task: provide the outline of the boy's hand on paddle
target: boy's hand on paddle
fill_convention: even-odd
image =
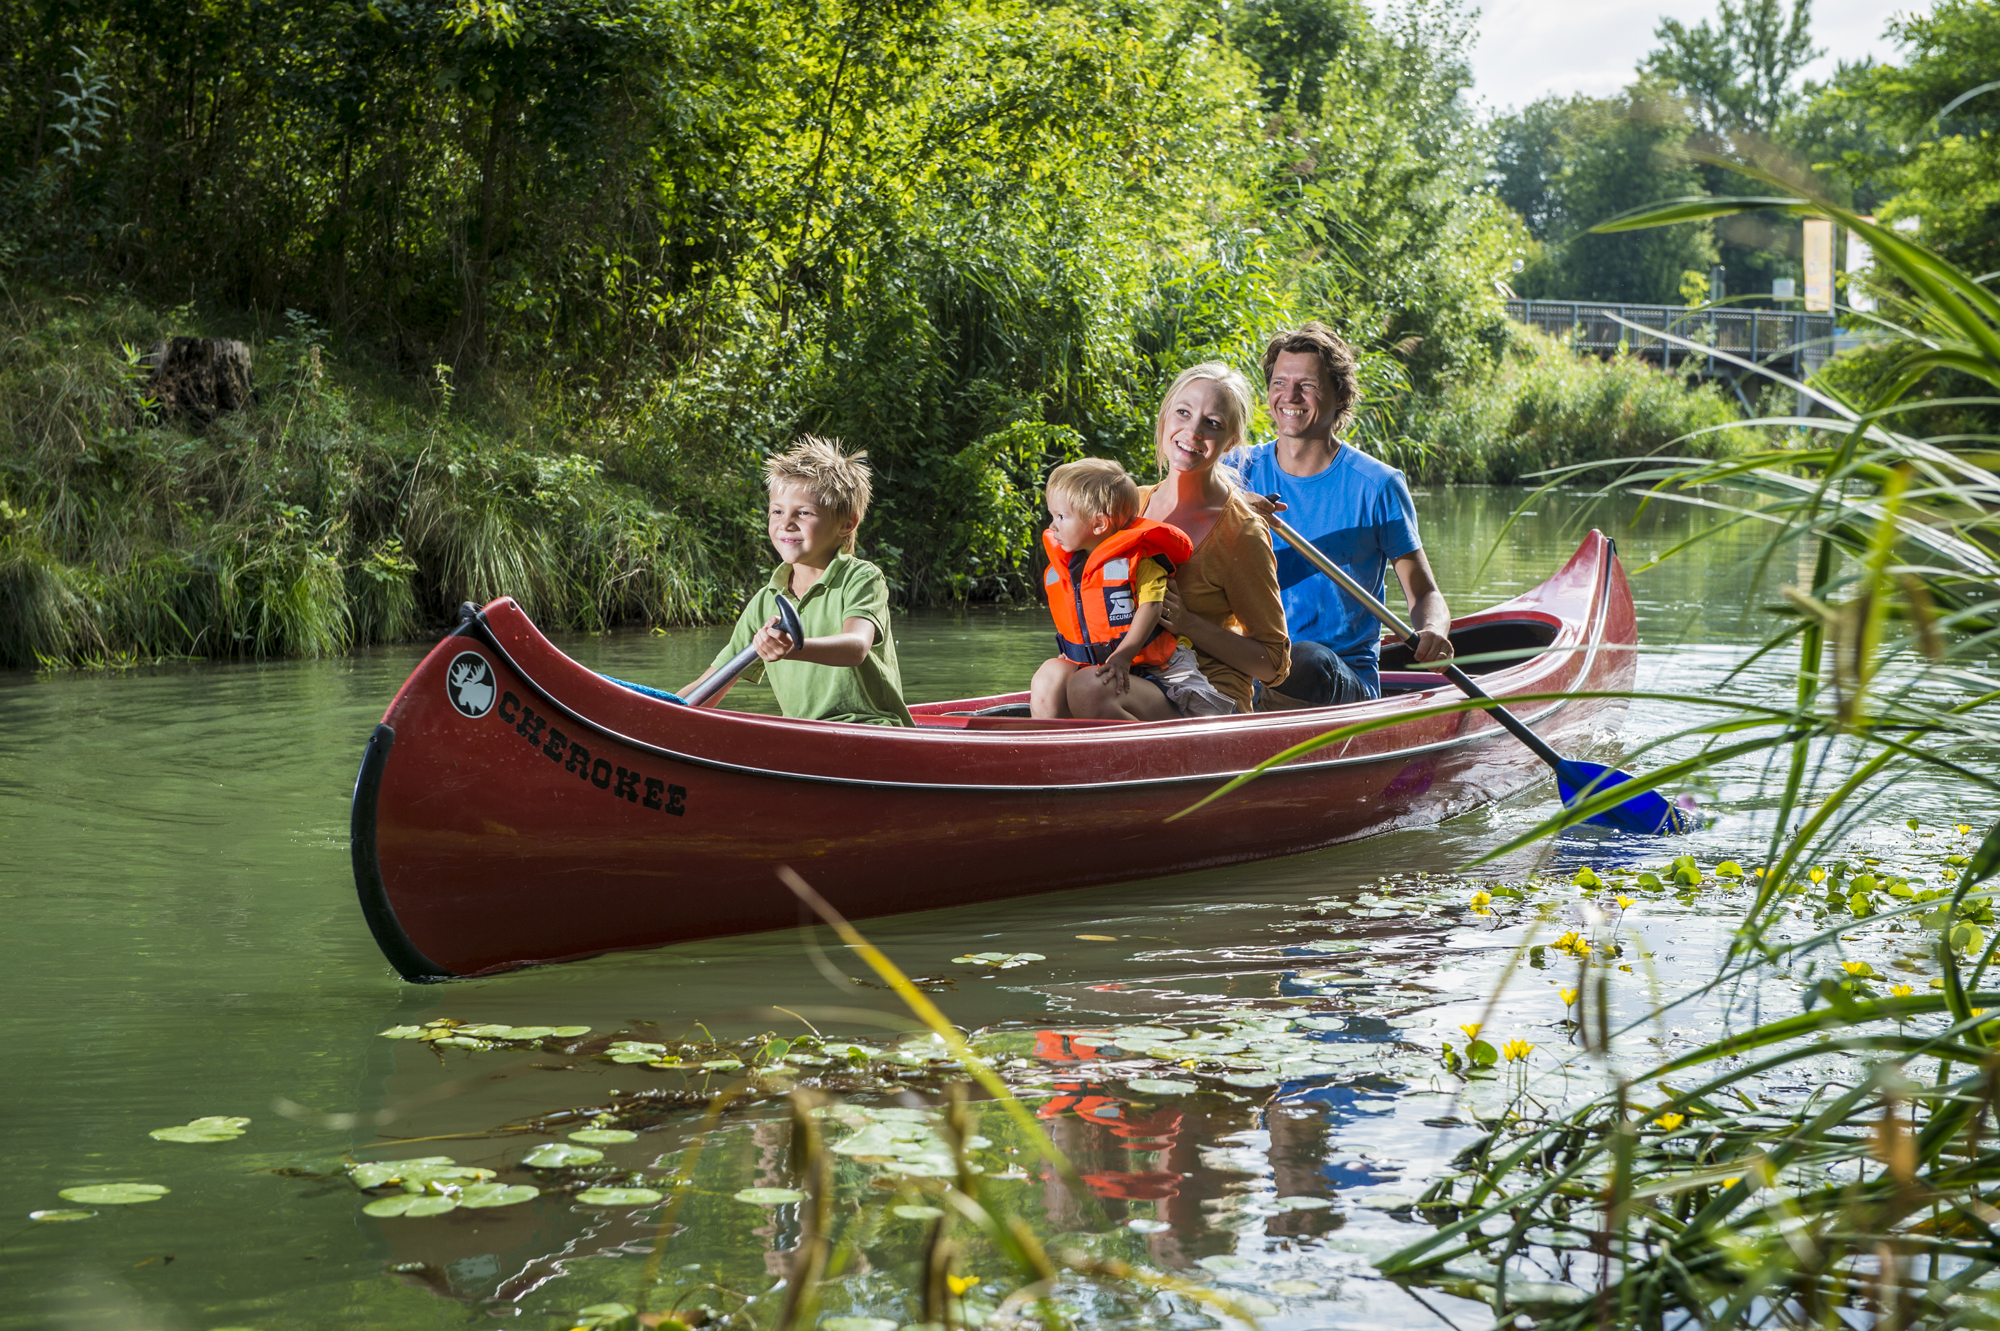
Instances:
[[[761,660],[767,663],[779,661],[795,653],[801,644],[777,627],[780,622],[776,614],[754,635],[751,644]]]
[[[1264,495],[1245,490],[1241,493],[1247,505],[1261,517],[1266,518],[1288,510],[1288,506],[1275,495]]]

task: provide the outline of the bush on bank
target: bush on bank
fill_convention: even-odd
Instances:
[[[1490,375],[1450,385],[1412,401],[1406,427],[1421,451],[1408,465],[1413,478],[1435,483],[1514,483],[1535,472],[1580,462],[1661,455],[1713,458],[1740,450],[1757,436],[1739,425],[1740,412],[1714,383],[1692,387],[1629,356],[1606,360],[1574,354],[1555,339],[1526,328],[1509,328],[1507,346]]]
[[[135,657],[324,655],[442,625],[459,602],[510,593],[552,628],[692,621],[713,615],[735,564],[668,489],[637,487],[579,441],[485,403],[482,419],[462,415],[444,379],[430,402],[400,400],[383,386],[342,380],[308,323],[257,347],[258,405],[197,430],[160,419],[135,357],[169,326],[163,316],[130,299],[14,296],[0,313],[0,520],[0,663],[11,666]]]

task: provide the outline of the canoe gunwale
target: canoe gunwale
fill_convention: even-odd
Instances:
[[[474,638],[495,652],[522,681],[574,723],[612,741],[676,763],[762,779],[837,786],[915,791],[1028,794],[1070,791],[1085,785],[1092,789],[1142,789],[1230,781],[1256,769],[1252,767],[1160,777],[1044,783],[945,783],[844,776],[766,768],[674,749],[620,732],[575,710],[520,664],[489,627],[483,607],[452,636]],[[1487,727],[1430,743],[1359,755],[1294,761],[1268,771],[1265,775],[1304,774],[1432,754],[1496,739],[1514,742],[1496,722]],[[1615,564],[1615,547],[1607,540],[1581,641],[1567,645],[1553,644],[1515,669],[1529,666],[1558,653],[1582,653],[1576,679],[1588,678],[1602,647],[1609,588]],[[926,733],[925,740],[955,743],[1018,742],[1036,732],[976,732],[940,727]],[[1107,727],[1100,731],[1048,732],[1072,741],[1158,733],[1162,728],[1187,725],[1183,720]],[[1515,711],[1530,728],[1556,718],[1577,699],[1563,696],[1532,712]],[[1377,698],[1369,703],[1253,715],[1285,718],[1285,724],[1296,725],[1306,711],[1332,714],[1385,701]],[[1423,718],[1427,705],[1408,706],[1424,694],[1401,695],[1410,720]],[[550,644],[552,651],[580,671],[592,673]],[[1514,615],[1553,618],[1547,612],[1522,609]],[[1506,610],[1505,604],[1477,613],[1487,615]],[[1329,730],[1341,723],[1329,714]]]

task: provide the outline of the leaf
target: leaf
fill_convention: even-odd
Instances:
[[[86,1220],[95,1216],[95,1212],[90,1211],[63,1209],[39,1210],[28,1213],[30,1220],[43,1223],[62,1223]]]
[[[754,1187],[741,1190],[732,1195],[734,1200],[762,1206],[772,1206],[797,1202],[805,1200],[805,1193],[792,1189],[761,1187]]]
[[[552,1035],[558,1038],[574,1038],[588,1034],[592,1028],[588,1026],[571,1025],[552,1028]]]
[[[190,1124],[151,1130],[148,1135],[155,1140],[184,1143],[213,1143],[235,1139],[244,1135],[240,1129],[205,1128]]]
[[[548,1143],[536,1148],[523,1158],[522,1163],[533,1168],[550,1169],[566,1168],[596,1163],[603,1159],[603,1152],[592,1148],[562,1143]]]
[[[1163,1095],[1180,1095],[1194,1093],[1198,1088],[1195,1083],[1163,1078],[1134,1078],[1125,1082],[1129,1089],[1141,1093]]]
[[[364,1214],[378,1218],[418,1218],[449,1213],[460,1205],[459,1199],[449,1196],[424,1193],[403,1193],[377,1199],[366,1204],[362,1209]]]
[[[937,1207],[918,1205],[899,1205],[891,1208],[891,1214],[902,1219],[918,1221],[934,1220],[942,1217],[945,1213]]]
[[[585,1204],[604,1206],[638,1206],[655,1204],[663,1200],[663,1194],[652,1189],[631,1187],[595,1187],[577,1194],[577,1200]]]
[[[1628,211],[1591,228],[1592,234],[1610,234],[1725,216],[1767,208],[1793,208],[1806,206],[1806,201],[1795,197],[1740,198],[1719,198],[1708,196],[1692,196]]]
[[[1480,1067],[1491,1067],[1498,1062],[1498,1052],[1491,1044],[1484,1040],[1473,1040],[1467,1047],[1465,1053],[1467,1058]]]
[[[532,1200],[540,1194],[540,1189],[531,1185],[510,1185],[488,1182],[480,1182],[464,1188],[459,1194],[458,1203],[462,1208],[479,1209],[515,1205]]]
[[[582,1331],[593,1331],[597,1328],[607,1328],[634,1317],[634,1310],[621,1303],[612,1302],[587,1306],[578,1310],[572,1324]]]
[[[821,1331],[897,1331],[899,1323],[891,1319],[861,1316],[844,1316],[825,1319],[819,1323]]]
[[[1988,878],[2000,867],[2000,821],[1996,821],[1972,856],[1964,875],[1964,883],[1968,888]]]
[[[1331,1200],[1323,1197],[1307,1195],[1293,1195],[1274,1199],[1274,1204],[1290,1210],[1309,1210],[1329,1208],[1333,1204]]]
[[[569,1133],[568,1137],[571,1141],[595,1145],[600,1144],[611,1144],[629,1142],[637,1139],[638,1133],[629,1130],[602,1128],[588,1128]]]
[[[1119,941],[1115,936],[1094,934],[1077,934],[1076,938],[1083,941]]]
[[[137,1204],[155,1201],[170,1192],[169,1188],[161,1185],[142,1183],[122,1183],[120,1184],[86,1185],[63,1189],[57,1194],[65,1200],[88,1204],[117,1205]]]

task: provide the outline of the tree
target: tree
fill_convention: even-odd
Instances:
[[[1524,216],[1544,248],[1513,283],[1524,296],[1650,303],[1679,303],[1681,279],[1690,270],[1705,272],[1718,256],[1713,231],[1705,222],[1611,236],[1588,234],[1595,224],[1644,205],[1703,192],[1699,173],[1680,153],[1692,130],[1665,88],[1642,81],[1615,99],[1547,98],[1498,123],[1501,194]]]
[[[1663,82],[1688,100],[1701,127],[1720,138],[1748,131],[1766,135],[1798,101],[1794,81],[1805,66],[1825,52],[1811,45],[1811,0],[1797,0],[1788,14],[1783,0],[1719,0],[1719,26],[1705,19],[1691,28],[1673,17],[1662,20],[1655,34],[1661,44],[1641,63],[1641,72]]]

